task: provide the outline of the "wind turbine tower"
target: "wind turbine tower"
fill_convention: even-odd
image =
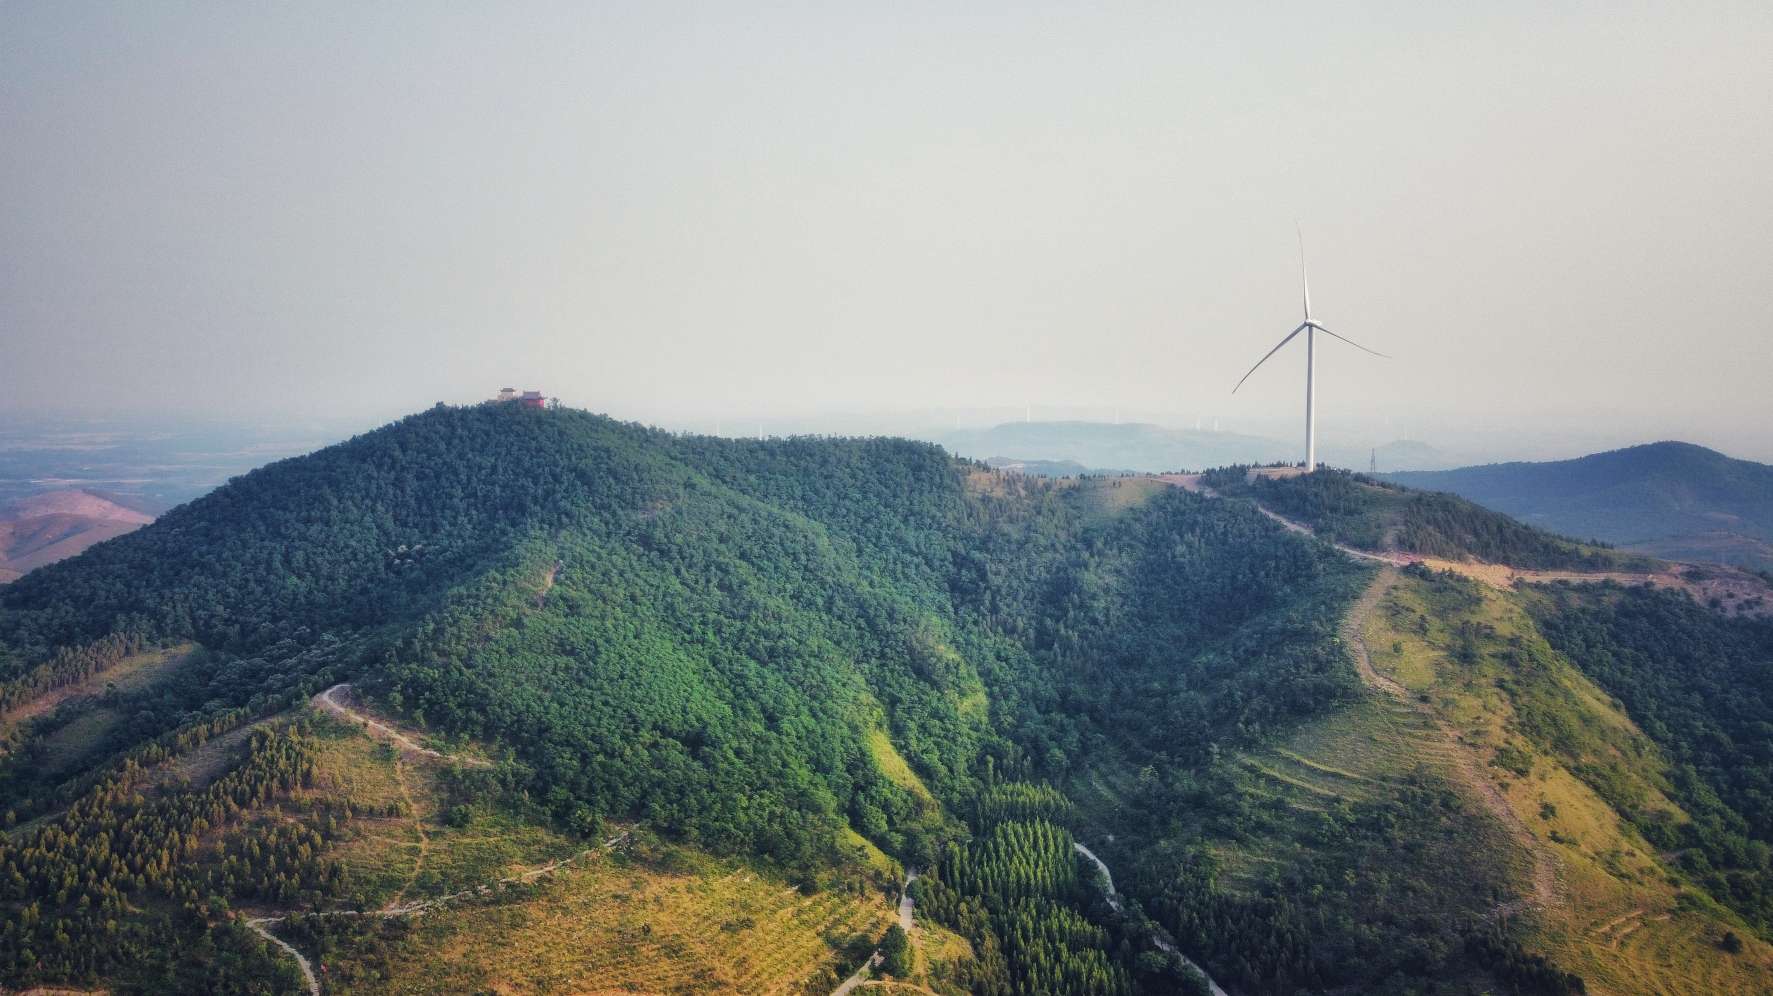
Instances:
[[[1315,333],[1321,332],[1377,356],[1386,357],[1383,353],[1378,353],[1330,330],[1311,317],[1308,275],[1301,231],[1299,236],[1302,282],[1303,322],[1288,334],[1244,375],[1233,389],[1233,395],[1257,369],[1301,332],[1307,334],[1307,349],[1305,409],[1306,451],[1304,469],[1308,474],[1316,470],[1315,441]]]

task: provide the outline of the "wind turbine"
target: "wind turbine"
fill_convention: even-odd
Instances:
[[[1306,416],[1306,449],[1305,472],[1310,473],[1316,469],[1315,446],[1315,333],[1321,332],[1377,356],[1389,358],[1384,354],[1368,348],[1330,330],[1311,318],[1309,288],[1302,232],[1299,236],[1301,263],[1304,321],[1289,333],[1245,374],[1234,388],[1232,394],[1264,363],[1300,333],[1305,331],[1307,338]]]

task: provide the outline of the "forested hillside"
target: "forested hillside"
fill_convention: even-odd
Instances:
[[[1674,593],[1622,588],[1599,596],[1562,591],[1538,603],[1536,615],[1549,642],[1618,698],[1640,726],[1672,759],[1672,793],[1693,818],[1681,823],[1630,805],[1622,808],[1656,846],[1680,856],[1680,864],[1722,902],[1733,906],[1762,933],[1773,931],[1773,622],[1753,619],[1727,619]]]
[[[887,971],[943,993],[1162,993],[1199,985],[1183,953],[1240,994],[1311,991],[1570,992],[1581,983],[1539,954],[1534,923],[1488,912],[1523,887],[1510,864],[1471,841],[1497,838],[1442,771],[1406,766],[1370,778],[1315,760],[1288,776],[1299,738],[1373,712],[1347,646],[1343,620],[1374,570],[1281,528],[1251,506],[1138,479],[1044,481],[953,458],[932,445],[881,439],[731,440],[669,434],[580,412],[490,405],[432,410],[318,453],[261,468],[139,530],[0,589],[1,984],[103,985],[122,991],[288,992],[303,984],[270,929],[332,971],[327,986],[423,992],[424,966],[450,963],[451,979],[547,978],[518,988],[656,986],[714,993],[768,977],[814,992],[884,943]],[[1436,543],[1545,559],[1602,556],[1537,532],[1439,512],[1402,520]],[[430,746],[371,745],[315,693],[348,680],[365,705]],[[921,869],[914,951],[900,938],[852,934],[889,908],[906,868]],[[1722,752],[1692,763],[1749,820],[1758,784],[1715,773]],[[1125,870],[1112,903],[1072,845],[1087,840]],[[743,960],[736,940],[764,932],[796,961]],[[511,941],[459,963],[479,919]],[[1361,788],[1339,802],[1307,784],[1326,770]],[[1760,882],[1765,869],[1722,848],[1710,860]],[[590,961],[579,951],[652,950],[643,963]],[[604,912],[563,925],[554,913],[591,897]],[[565,971],[511,959],[548,942]],[[439,905],[415,928],[403,912],[412,901]]]

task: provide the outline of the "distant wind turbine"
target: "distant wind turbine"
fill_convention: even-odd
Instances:
[[[1305,470],[1308,474],[1316,469],[1315,446],[1315,409],[1314,405],[1315,371],[1315,333],[1319,331],[1377,356],[1389,358],[1384,354],[1361,345],[1328,329],[1311,317],[1308,276],[1301,231],[1299,237],[1302,278],[1304,321],[1288,334],[1243,376],[1233,390],[1233,395],[1260,366],[1302,332],[1307,333],[1306,422],[1306,449]]]

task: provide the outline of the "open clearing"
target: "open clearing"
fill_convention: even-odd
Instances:
[[[357,945],[384,978],[360,977],[349,949],[333,970],[349,991],[379,993],[473,992],[526,993],[564,992],[789,993],[834,986],[844,965],[841,948],[873,943],[893,920],[894,912],[874,893],[827,892],[809,896],[783,881],[732,863],[717,863],[683,849],[671,849],[645,865],[611,853],[563,869],[522,896],[440,908],[399,927],[370,928],[404,933],[399,944],[382,945],[372,937]]]
[[[466,826],[450,826],[442,815],[453,803],[447,768],[487,768],[480,754],[443,755],[336,695],[317,699],[323,736],[312,787],[298,791],[265,818],[303,820],[326,802],[349,799],[359,811],[327,853],[344,863],[352,896],[346,909],[323,916],[351,922],[319,951],[302,950],[316,986],[328,991],[403,993],[473,991],[512,992],[814,992],[834,986],[893,920],[896,911],[868,881],[872,865],[891,866],[876,849],[857,838],[858,873],[827,890],[812,894],[737,861],[718,861],[690,848],[642,844],[634,854],[591,847],[496,806],[477,807]],[[263,910],[252,916],[253,928],[283,944],[299,938],[282,926],[289,911]],[[887,743],[882,753],[889,767],[897,756]]]

